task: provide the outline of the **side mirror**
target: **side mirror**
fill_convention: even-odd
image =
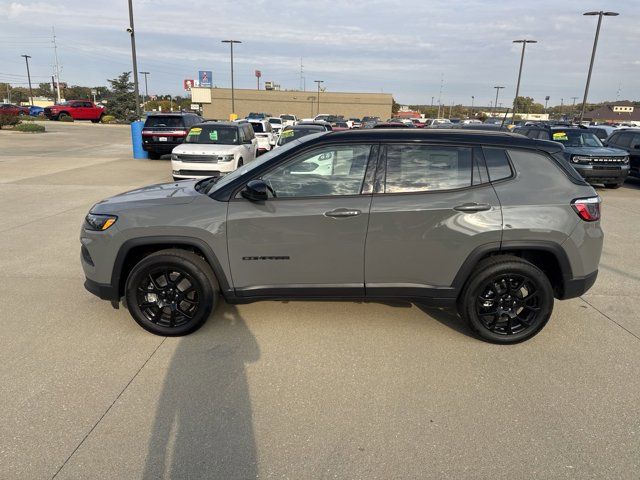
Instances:
[[[248,182],[245,187],[241,192],[242,196],[250,201],[264,201],[268,199],[268,187],[266,183],[261,179],[256,179]]]

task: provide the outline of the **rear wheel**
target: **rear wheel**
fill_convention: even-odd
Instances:
[[[157,160],[161,158],[161,154],[154,152],[148,152],[148,156],[150,159]]]
[[[97,119],[90,120],[93,122],[91,123],[101,123],[103,118],[104,114],[101,114],[99,118]]]
[[[179,336],[188,334],[200,328],[205,322],[217,303],[216,281],[210,266],[199,256],[191,252],[175,249],[169,249],[154,253],[144,258],[133,268],[128,277],[125,288],[126,301],[131,315],[138,324],[154,334],[166,336]]]
[[[616,189],[620,188],[623,184],[625,182],[618,182],[616,183],[606,183],[604,184],[606,188],[612,189]]]
[[[501,256],[488,259],[480,263],[472,274],[460,297],[459,312],[473,330],[483,339],[493,343],[510,344],[524,341],[536,335],[545,326],[552,312],[554,300],[552,287],[546,275],[534,265],[520,258],[511,256]]]

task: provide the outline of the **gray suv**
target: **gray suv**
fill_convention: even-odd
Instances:
[[[328,299],[375,300],[398,299],[440,307],[453,307],[481,338],[495,343],[516,343],[538,334],[550,317],[555,299],[575,298],[588,290],[596,280],[603,239],[600,223],[600,198],[563,157],[562,145],[507,133],[457,130],[369,129],[308,135],[284,145],[224,177],[149,186],[101,201],[89,211],[81,231],[81,260],[88,290],[118,307],[123,296],[131,315],[144,328],[158,335],[185,335],[203,325],[219,301],[238,303],[267,299]]]

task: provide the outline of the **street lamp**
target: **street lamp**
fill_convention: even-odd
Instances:
[[[518,99],[523,63],[526,46],[526,44],[531,43],[537,43],[537,40],[531,40],[524,39],[520,40],[514,40],[513,43],[521,43],[522,45],[521,59],[520,60],[519,71],[516,90],[514,101],[511,123],[514,124],[515,118],[517,107],[517,99]]]
[[[319,116],[320,112],[320,98],[321,84],[325,82],[322,80],[314,80],[315,83],[317,83],[317,105],[318,111],[317,113]]]
[[[498,104],[498,98],[500,89],[504,89],[506,87],[502,86],[494,86],[493,88],[497,89],[496,90],[496,97],[493,110],[494,110],[497,108]]]
[[[591,76],[596,52],[602,19],[603,16],[618,16],[619,13],[607,11],[599,11],[597,12],[593,11],[591,12],[587,12],[582,15],[587,16],[598,16],[598,20],[590,62],[583,100],[579,120],[580,125],[583,120],[586,105],[590,83]]]
[[[231,98],[232,114],[235,114],[235,103],[234,82],[234,72],[233,49],[233,45],[237,43],[238,44],[243,42],[235,40],[222,40],[221,43],[228,43],[230,46],[230,50],[231,72]]]
[[[475,98],[476,97],[472,95],[471,98],[471,111],[470,116],[473,116],[474,102]]]
[[[33,107],[33,96],[31,80],[30,76],[29,63],[28,59],[32,57],[31,56],[24,54],[26,55],[20,55],[25,58],[27,71],[28,77],[29,88],[30,96],[30,103]]]
[[[134,88],[136,111],[136,116],[139,120],[141,116],[140,105],[140,100],[138,79],[137,62],[136,54],[135,35],[134,26],[133,11],[132,0],[128,0],[129,15],[129,19],[130,25],[127,31],[130,35],[131,40],[132,58],[133,69],[134,83]]]
[[[149,96],[148,95],[148,90],[147,75],[151,74],[149,73],[151,72],[144,71],[143,72],[139,72],[145,77],[145,94],[146,100],[143,96],[143,106],[144,104],[146,109],[146,101],[148,101]]]

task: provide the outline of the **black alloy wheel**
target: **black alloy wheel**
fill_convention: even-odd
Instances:
[[[473,331],[483,339],[495,343],[509,344],[521,342],[535,336],[546,324],[553,310],[554,296],[551,284],[545,273],[529,262],[521,258],[508,255],[501,255],[482,260],[470,277],[459,299],[458,310],[461,316],[466,320]]]
[[[485,327],[490,331],[500,335],[512,335],[520,333],[534,325],[541,311],[539,291],[532,280],[522,275],[509,274],[497,276],[488,281],[477,298],[476,313]]]
[[[186,271],[175,267],[165,268],[159,266],[150,270],[146,278],[141,278],[138,286],[136,299],[138,307],[148,321],[157,325],[170,328],[179,327],[189,322],[198,311],[202,294],[202,289]]]
[[[134,266],[127,279],[125,288],[126,302],[132,316],[143,328],[158,335],[171,336],[185,335],[198,329],[206,321],[217,302],[216,279],[208,263],[201,257],[192,252],[176,249],[160,251],[147,256]]]

